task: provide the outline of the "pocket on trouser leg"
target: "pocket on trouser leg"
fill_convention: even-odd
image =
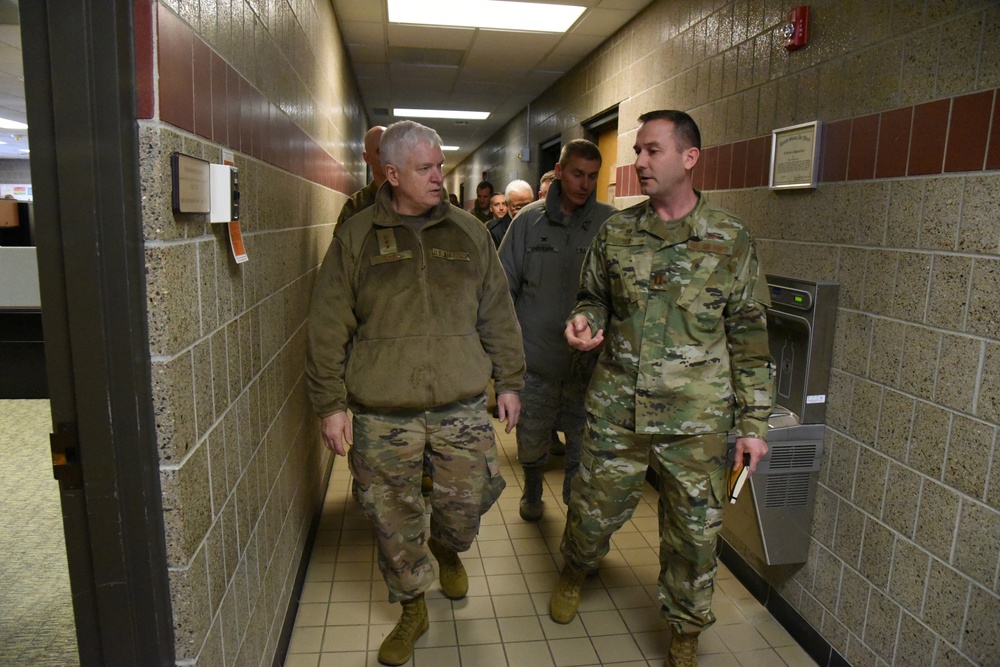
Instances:
[[[487,478],[483,490],[482,500],[480,508],[480,515],[485,514],[498,500],[506,486],[506,481],[502,476],[500,470],[497,450],[495,444],[485,453],[485,463]]]
[[[374,507],[372,484],[374,473],[369,463],[352,447],[348,452],[347,457],[348,465],[358,492],[357,499],[365,516],[374,523],[376,522]]]

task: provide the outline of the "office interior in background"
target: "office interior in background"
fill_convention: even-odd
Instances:
[[[446,145],[445,186],[468,209],[483,179],[500,189],[517,178],[536,185],[566,142],[585,137],[600,145],[605,165],[597,196],[620,210],[644,201],[631,163],[640,113],[670,107],[691,113],[703,135],[693,185],[710,201],[738,215],[753,233],[765,272],[790,300],[779,314],[790,367],[826,370],[780,388],[788,413],[771,444],[804,473],[793,479],[775,459],[723,530],[720,620],[699,656],[701,665],[1000,665],[1000,442],[1000,5],[991,0],[829,0],[802,8],[771,0],[566,0],[581,11],[558,32],[530,6],[495,13],[487,25],[419,25],[411,15],[394,21],[396,0],[90,0],[77,4],[0,1],[0,119],[0,192],[0,237],[0,464],[5,575],[30,590],[43,561],[55,567],[56,600],[19,606],[11,594],[1,604],[0,662],[12,664],[373,665],[380,637],[392,624],[372,563],[366,525],[350,499],[346,463],[325,450],[304,387],[306,324],[312,286],[343,202],[369,179],[361,154],[366,129],[410,117],[408,109],[479,111],[487,118],[417,118],[439,131]],[[547,593],[558,577],[559,469],[546,471],[546,521],[529,527],[516,516],[522,478],[510,439],[500,438],[508,487],[471,554],[473,587],[467,602],[433,601],[440,625],[417,644],[412,665],[660,665],[664,657],[653,586],[656,496],[645,497],[573,631],[547,626]],[[207,165],[232,164],[238,172],[239,228],[177,203],[177,153]],[[772,146],[792,135],[813,142],[804,176],[781,188]],[[31,621],[27,606],[58,622],[66,641],[30,639],[31,653],[13,643]],[[23,546],[43,523],[56,534],[34,553]],[[791,506],[768,519],[780,482]],[[803,315],[796,296],[829,309]],[[794,538],[774,531],[775,523],[801,528]]]

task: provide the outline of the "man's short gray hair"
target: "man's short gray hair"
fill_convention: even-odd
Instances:
[[[416,146],[422,143],[428,143],[435,147],[441,146],[442,140],[434,129],[409,120],[403,120],[389,125],[383,134],[380,143],[380,157],[383,165],[392,164],[398,168],[405,167],[406,158]]]
[[[509,200],[511,193],[517,191],[527,192],[530,197],[534,198],[534,193],[530,184],[523,180],[519,179],[512,181],[506,186],[505,193],[505,200]]]

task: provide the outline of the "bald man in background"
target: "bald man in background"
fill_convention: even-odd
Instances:
[[[340,224],[359,212],[373,204],[378,190],[386,179],[380,158],[380,142],[385,126],[374,126],[367,131],[364,138],[364,149],[362,156],[365,163],[372,169],[372,181],[362,189],[352,195],[345,203],[336,222]]]

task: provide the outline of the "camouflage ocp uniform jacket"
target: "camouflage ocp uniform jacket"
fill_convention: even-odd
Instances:
[[[363,188],[352,195],[344,204],[338,217],[337,223],[340,224],[364,209],[374,204],[376,195],[380,186],[376,186],[374,181],[371,181]]]
[[[605,329],[603,349],[587,395],[587,412],[642,434],[676,435],[725,432],[734,429],[738,437],[766,437],[774,366],[768,347],[765,309],[770,297],[750,235],[737,218],[708,204],[698,192],[699,203],[685,218],[663,222],[646,202],[612,215],[601,229],[585,257],[577,303],[569,319],[583,313],[594,330]]]

